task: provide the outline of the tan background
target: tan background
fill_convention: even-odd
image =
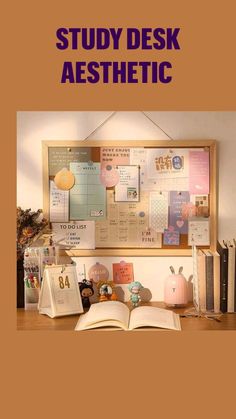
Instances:
[[[235,14],[233,9],[234,1],[215,2],[211,1],[173,1],[158,3],[154,1],[138,2],[122,0],[118,2],[105,1],[81,3],[77,1],[8,2],[3,6],[1,30],[1,60],[3,107],[1,122],[2,134],[2,207],[6,210],[2,217],[2,298],[1,302],[2,316],[1,360],[4,367],[4,392],[0,409],[7,408],[7,417],[66,417],[81,416],[81,411],[86,412],[88,417],[111,417],[115,411],[121,417],[156,417],[162,411],[163,417],[179,416],[184,417],[220,417],[234,414],[235,368],[235,332],[167,333],[110,333],[92,334],[21,332],[15,331],[15,230],[15,209],[16,111],[25,110],[153,110],[236,110],[235,57]],[[175,82],[167,86],[101,86],[61,86],[58,81],[63,56],[55,49],[55,29],[61,26],[81,26],[182,26],[182,51],[176,55],[175,70]],[[122,52],[122,59],[128,58]],[[113,61],[117,57],[112,53]]]

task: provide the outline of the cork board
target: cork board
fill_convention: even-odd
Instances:
[[[191,214],[192,198],[202,221],[208,220],[209,230],[209,243],[200,247],[215,249],[217,236],[216,141],[212,140],[190,141],[160,141],[155,141],[42,141],[43,161],[43,182],[44,216],[49,219],[50,215],[50,184],[53,180],[56,173],[63,168],[74,169],[79,161],[80,166],[88,168],[91,163],[94,170],[101,170],[105,177],[101,179],[101,172],[99,178],[103,183],[105,191],[99,199],[106,199],[101,219],[97,219],[97,214],[92,205],[89,219],[94,219],[96,228],[96,250],[69,250],[69,255],[115,255],[119,256],[184,255],[191,255],[190,227]],[[77,200],[73,208],[73,197],[68,197],[68,221],[80,219],[85,219],[86,215],[77,211]],[[90,186],[96,193],[100,186],[97,174],[96,184]],[[124,194],[124,201],[116,202],[117,193]],[[188,224],[188,232],[183,224],[184,213]],[[168,231],[176,221],[177,225],[174,232]],[[121,177],[124,182],[128,179],[128,187],[122,186]],[[192,179],[199,181],[200,186],[198,190]],[[115,186],[117,171],[119,171],[119,182]],[[135,173],[138,173],[138,180],[135,184]],[[201,203],[203,199],[207,199],[207,205]],[[181,208],[181,217],[179,221],[179,208]],[[131,174],[131,165],[134,170]],[[182,163],[181,171],[178,169]],[[162,227],[167,227],[161,232]],[[187,176],[183,175],[186,170]],[[191,225],[194,228],[194,221]]]

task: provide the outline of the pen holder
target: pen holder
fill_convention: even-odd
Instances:
[[[38,306],[39,297],[39,293],[40,289],[38,288],[29,288],[25,287],[25,309],[28,310],[37,310]]]
[[[188,301],[188,287],[186,278],[181,274],[172,274],[167,277],[165,281],[164,288],[164,301],[167,306],[172,307],[183,307],[187,305]]]

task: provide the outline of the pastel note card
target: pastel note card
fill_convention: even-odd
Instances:
[[[208,195],[191,195],[191,200],[194,204],[196,209],[196,214],[194,214],[198,217],[208,217],[209,215],[209,199]]]
[[[162,237],[161,233],[157,233],[156,231],[151,228],[147,228],[147,229],[141,232],[141,246],[144,248],[161,248],[162,246]]]
[[[133,265],[132,263],[127,263],[123,261],[119,262],[121,263],[113,263],[113,280],[115,284],[125,284],[130,283],[134,280]]]
[[[206,246],[210,245],[210,235],[209,222],[209,218],[207,219],[194,218],[191,220],[189,220],[188,235],[188,245],[190,246],[194,245],[199,246]]]
[[[101,163],[110,164],[114,166],[117,165],[129,165],[130,163],[130,148],[124,147],[101,147],[100,155]]]
[[[48,158],[49,172],[49,176],[55,176],[61,169],[66,168],[69,170],[70,162],[88,162],[91,158],[91,148],[83,147],[59,147],[61,146],[55,147],[48,147]]]
[[[188,177],[188,169],[189,157],[188,150],[184,149],[170,149],[166,148],[162,149],[154,149],[151,148],[147,150],[147,174],[148,178],[169,178],[184,177]]]
[[[178,230],[174,230],[174,228],[164,229],[163,242],[163,244],[166,245],[172,245],[179,246],[180,242],[180,234]]]
[[[170,191],[170,197],[169,218],[169,226],[173,226],[175,228],[174,229],[178,230],[180,234],[187,234],[188,232],[188,219],[184,218],[183,219],[183,214],[182,212],[183,206],[187,204],[190,200],[190,196],[189,192],[185,191],[179,191],[181,192],[174,191]]]
[[[151,228],[157,232],[164,232],[164,231],[168,226],[168,193],[166,192],[150,192],[149,209],[149,224]]]
[[[117,170],[119,174],[119,183],[115,187],[115,202],[138,202],[140,199],[140,191],[139,166],[125,166],[117,166]]]
[[[100,163],[88,162],[83,162],[79,163],[70,163],[70,169],[74,175],[75,179],[75,184],[70,191],[70,220],[98,220],[106,218],[106,190],[105,186],[101,184],[100,175],[101,171],[101,167]]]
[[[142,166],[146,165],[146,159],[147,149],[140,147],[138,148],[131,148],[130,151],[130,165],[137,165]]]
[[[96,223],[96,247],[107,247],[120,248],[118,247],[127,248],[134,247],[139,248],[143,246],[142,237],[142,232],[146,230],[149,226],[149,194],[145,192],[140,194],[140,202],[114,202],[114,190],[107,190],[107,219]],[[159,242],[154,245],[157,247]]]
[[[202,151],[189,151],[189,188],[191,194],[209,194],[209,152],[204,150]]]
[[[70,223],[52,223],[52,230],[54,243],[59,246],[63,248],[86,249],[95,249],[95,221],[77,221]]]
[[[50,190],[50,222],[65,222],[69,221],[69,191],[63,190],[58,189],[55,184],[51,179],[50,181],[50,186],[49,184]]]

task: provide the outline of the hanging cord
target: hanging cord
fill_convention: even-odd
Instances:
[[[85,141],[92,135],[96,132],[110,120],[117,112],[118,111],[114,111],[100,124],[87,136],[82,140]],[[154,121],[143,111],[140,111],[147,119],[159,129],[172,141],[174,141],[174,139],[166,132]]]
[[[100,124],[87,136],[82,140],[85,141],[92,135],[96,132],[112,118],[117,112],[115,111],[113,112],[111,113],[113,114],[111,114]]]
[[[140,112],[150,121],[165,134],[170,140],[174,141],[174,140],[171,136],[166,133],[168,132],[166,132],[154,121],[143,111]]]

